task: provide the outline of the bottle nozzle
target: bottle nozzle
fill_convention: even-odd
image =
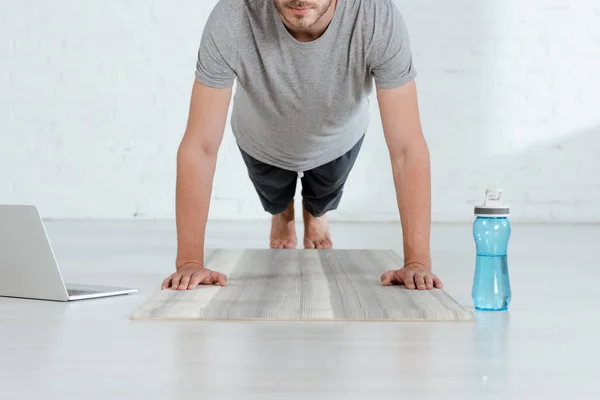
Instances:
[[[502,189],[486,189],[485,205],[492,205],[501,203],[502,191]]]
[[[508,216],[510,211],[509,207],[502,203],[502,189],[487,189],[485,193],[485,200],[483,205],[475,206],[475,215],[480,216]]]

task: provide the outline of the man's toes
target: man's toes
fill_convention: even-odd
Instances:
[[[328,249],[331,247],[331,243],[326,239],[324,240],[320,240],[318,243],[317,248],[320,249]]]
[[[285,249],[295,249],[296,246],[294,242],[289,241],[285,243],[283,247]]]
[[[308,249],[315,249],[316,247],[315,242],[309,240],[305,240],[305,248]]]

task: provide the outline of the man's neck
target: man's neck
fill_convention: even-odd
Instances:
[[[332,0],[330,7],[316,23],[310,27],[305,29],[295,29],[289,26],[286,20],[283,17],[282,20],[287,29],[293,37],[297,40],[301,42],[309,42],[318,39],[327,29],[333,19],[337,4],[338,0]]]

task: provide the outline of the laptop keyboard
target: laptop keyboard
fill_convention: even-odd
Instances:
[[[87,295],[92,294],[98,293],[97,291],[87,290],[71,289],[67,289],[68,295],[71,296]]]

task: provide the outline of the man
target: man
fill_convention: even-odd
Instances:
[[[442,283],[431,271],[430,248],[430,174],[429,151],[421,130],[410,45],[405,23],[392,0],[221,0],[211,12],[202,35],[186,131],[178,151],[177,164],[176,213],[178,240],[176,272],[164,280],[162,287],[188,291],[202,284],[226,285],[226,276],[205,267],[204,262],[205,230],[217,157],[226,122],[234,81],[238,82],[231,119],[232,129],[250,177],[265,210],[273,215],[270,242],[272,248],[296,248],[297,241],[294,225],[294,194],[299,176],[302,183],[302,211],[305,225],[304,248],[325,249],[333,246],[326,214],[338,206],[346,179],[353,166],[369,123],[369,96],[375,83],[385,137],[389,152],[403,231],[405,265],[401,270],[387,272],[381,276],[382,285],[405,284],[407,288],[423,290],[442,287]]]

